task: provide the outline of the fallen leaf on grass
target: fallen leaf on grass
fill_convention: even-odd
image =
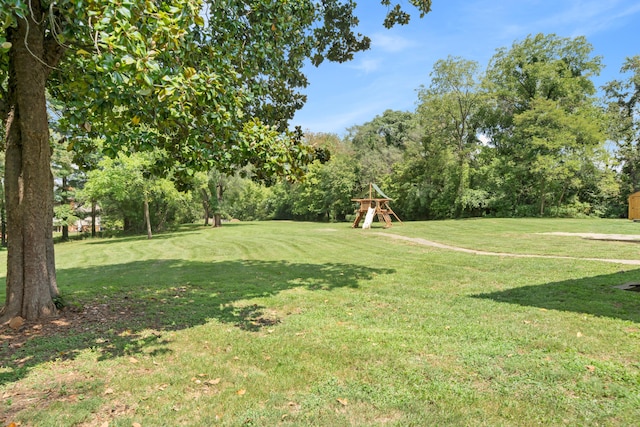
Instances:
[[[596,369],[596,367],[592,365],[586,365],[585,368],[590,372],[594,372]]]
[[[584,335],[580,332],[577,332],[576,336],[578,337],[582,337]]]
[[[107,388],[106,390],[105,388],[104,394],[107,395],[112,394],[114,393],[114,389],[112,388]]]
[[[140,423],[134,422],[133,424],[132,422],[132,427],[142,427]]]
[[[18,316],[12,318],[9,323],[9,327],[14,330],[18,330],[24,323],[24,319],[22,317]]]
[[[244,396],[242,395],[246,394],[246,390],[245,389],[241,389],[237,391],[236,394],[240,396]]]
[[[337,398],[337,401],[344,406],[347,406],[348,404],[348,400],[343,398]]]
[[[214,385],[220,384],[221,378],[216,378],[216,379],[205,381],[205,384]]]
[[[136,358],[132,357],[131,357],[128,359],[130,363],[134,364],[138,363],[138,360]]]

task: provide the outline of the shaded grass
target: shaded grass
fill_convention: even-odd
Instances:
[[[340,224],[250,223],[210,230],[191,228],[150,241],[129,238],[67,243],[57,247],[60,286],[69,302],[99,310],[104,319],[53,337],[34,337],[18,349],[0,348],[0,412],[25,425],[132,425],[330,425],[633,425],[640,417],[640,348],[640,294],[611,289],[612,285],[638,279],[640,269],[612,264],[569,260],[500,258],[475,256],[396,242]],[[512,238],[495,233],[496,246],[514,245]],[[433,225],[417,223],[391,229],[405,232]],[[493,226],[475,222],[487,239]],[[615,258],[618,253],[608,245],[602,257]],[[578,220],[572,228],[592,227]]]

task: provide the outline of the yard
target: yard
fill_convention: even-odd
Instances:
[[[43,426],[149,426],[172,425],[285,426],[532,425],[636,425],[640,417],[640,293],[614,288],[640,278],[640,224],[624,220],[480,219],[407,223],[383,230],[377,222],[371,230],[351,229],[348,224],[257,222],[226,224],[220,229],[186,226],[176,232],[153,236],[86,240],[56,245],[58,280],[67,307],[59,318],[44,324],[24,324],[18,331],[5,327],[0,330],[0,425]],[[4,276],[6,251],[0,254],[0,275]]]

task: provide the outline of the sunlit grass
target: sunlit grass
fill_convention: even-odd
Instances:
[[[407,222],[393,227],[384,232],[420,238],[470,249],[498,252],[505,252],[523,254],[537,254],[593,258],[640,259],[640,223],[624,220],[598,219],[587,219],[583,220],[567,219],[469,219],[465,220],[430,221],[426,222]],[[583,233],[592,233],[613,235],[608,239],[604,240],[580,236]],[[639,237],[633,240],[623,240],[618,235]],[[576,234],[564,236],[551,234],[559,232]]]
[[[625,221],[551,220],[478,220],[414,223],[365,231],[342,224],[314,224],[283,222],[230,224],[218,229],[189,228],[153,238],[118,238],[65,243],[56,246],[60,288],[70,303],[107,310],[110,320],[52,338],[34,338],[10,356],[3,342],[0,351],[0,411],[11,415],[0,423],[20,422],[24,425],[172,425],[398,425],[633,425],[640,417],[640,293],[616,290],[612,286],[640,279],[640,267],[580,260],[491,257],[454,252],[389,239],[376,233],[397,233],[475,249],[557,254],[597,258],[637,258],[638,244],[546,236],[537,241],[537,232],[558,231],[634,234],[633,224]]]

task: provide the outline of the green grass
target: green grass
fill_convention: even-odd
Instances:
[[[105,319],[45,339],[31,326],[23,331],[33,337],[16,350],[0,340],[0,424],[17,423],[41,426],[92,425],[242,425],[268,426],[427,425],[509,426],[558,425],[637,425],[640,415],[640,293],[612,289],[614,285],[640,280],[640,267],[575,259],[489,257],[433,248],[390,239],[375,233],[396,233],[469,248],[503,252],[549,254],[587,258],[640,259],[638,243],[603,241],[535,234],[550,231],[640,234],[640,225],[621,220],[480,220],[409,223],[386,230],[353,230],[346,224],[317,224],[282,222],[227,224],[219,230],[190,226],[174,233],[155,236],[153,240],[135,237],[80,241],[57,245],[58,281],[67,303],[97,310]]]
[[[487,251],[523,254],[537,254],[591,258],[601,258],[611,256],[620,259],[640,259],[640,240],[627,241],[614,238],[610,240],[598,240],[575,236],[561,236],[546,234],[555,232],[578,233],[592,233],[622,235],[640,235],[640,223],[625,220],[593,219],[578,220],[570,219],[467,219],[469,220],[445,221],[411,222],[393,227],[386,232],[420,238],[470,249],[479,249]]]

